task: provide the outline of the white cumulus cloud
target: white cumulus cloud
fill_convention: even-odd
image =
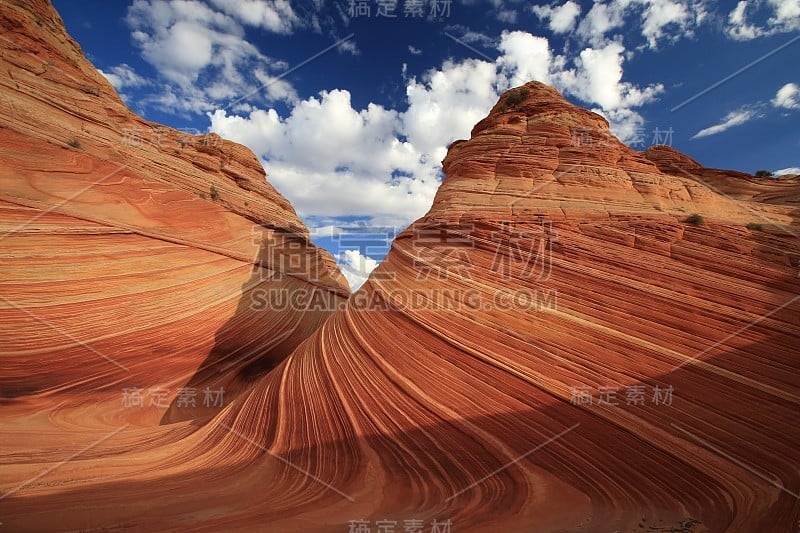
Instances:
[[[441,180],[441,162],[451,141],[468,137],[473,126],[487,114],[503,91],[531,80],[547,82],[590,105],[609,119],[613,131],[624,141],[633,139],[645,122],[635,108],[654,100],[664,88],[659,84],[640,87],[624,80],[625,49],[620,43],[608,43],[598,48],[587,48],[573,59],[552,52],[547,38],[520,31],[504,31],[499,38],[496,61],[476,59],[448,60],[416,77],[404,72],[406,108],[394,109],[371,103],[362,108],[354,106],[350,92],[342,89],[322,91],[318,95],[295,102],[290,112],[282,115],[276,109],[219,110],[209,113],[212,131],[250,147],[262,159],[271,183],[290,200],[305,220],[324,219],[339,225],[342,217],[363,217],[373,223],[403,226],[423,215],[429,208]]]
[[[361,254],[360,250],[345,250],[336,256],[336,260],[342,273],[347,280],[352,291],[358,290],[368,278],[371,272],[378,266],[378,262],[369,256]]]
[[[423,158],[423,154],[407,140],[400,140],[401,117],[397,112],[372,103],[365,109],[357,110],[352,107],[350,92],[343,90],[332,90],[299,102],[287,118],[280,117],[274,109],[251,111],[248,117],[229,115],[222,109],[211,114],[211,130],[248,146],[262,157],[271,182],[288,198],[303,216],[395,216],[399,223],[406,224],[426,211],[438,185],[436,164]]]
[[[577,28],[576,32],[579,37],[595,46],[600,46],[606,42],[606,33],[622,27],[624,23],[625,10],[629,3],[624,4],[617,2],[613,2],[608,4],[600,3],[595,3],[580,23]]]
[[[568,91],[585,101],[598,104],[606,110],[636,107],[652,101],[665,89],[662,84],[654,84],[641,88],[629,82],[622,81],[625,56],[625,49],[620,43],[612,42],[600,48],[585,48],[576,60],[577,69],[561,72],[561,82]]]
[[[656,49],[661,41],[672,42],[684,37],[694,36],[694,30],[708,19],[707,0],[612,0],[605,2],[596,1],[576,27],[575,34],[584,43],[599,47],[611,41],[619,42],[632,40],[635,28],[639,28],[641,35],[646,39],[646,44],[636,48],[647,48]],[[574,7],[567,7],[571,2],[567,2],[558,8],[544,7],[533,7],[534,12],[541,18],[550,16],[550,29],[557,33],[571,30],[573,22],[571,18],[576,11]],[[562,17],[556,20],[556,13]]]
[[[800,175],[800,167],[790,167],[778,170],[777,170],[772,173],[776,176],[791,175]]]
[[[131,87],[142,87],[150,84],[150,81],[144,78],[135,72],[133,68],[124,63],[110,68],[108,72],[98,69],[99,72],[113,85],[116,90],[121,92],[123,89]]]
[[[749,40],[759,37],[800,30],[800,0],[749,0],[742,0],[737,3],[735,8],[729,13],[726,31],[731,38],[737,40]],[[767,19],[765,23],[759,24],[753,21],[755,15],[761,15],[762,20]]]
[[[800,167],[790,167],[788,168],[783,168],[772,173],[775,176],[785,176],[788,174],[796,174],[800,175]]]
[[[765,30],[759,28],[752,24],[748,23],[746,11],[748,7],[748,0],[740,0],[735,7],[729,14],[727,32],[730,37],[736,40],[748,40],[764,34]]]
[[[247,25],[263,28],[273,32],[287,34],[300,24],[300,20],[287,0],[212,0],[213,5]]]
[[[790,109],[800,109],[800,87],[794,83],[787,83],[778,90],[775,97],[772,102],[775,107]]]
[[[532,10],[540,20],[549,20],[548,28],[556,34],[561,34],[571,31],[575,26],[581,11],[581,6],[574,1],[570,0],[557,7],[545,6],[532,6]]]
[[[745,106],[731,112],[724,116],[720,123],[711,126],[698,131],[691,139],[709,136],[724,132],[733,127],[741,125],[761,115],[757,108],[752,106]]]
[[[687,32],[689,24],[692,20],[688,6],[680,2],[669,0],[652,0],[645,10],[644,15],[644,20],[642,28],[642,34],[647,38],[649,46],[653,48],[657,47],[657,41],[665,36],[665,28],[672,27],[676,29],[681,34]],[[695,6],[696,10],[702,10],[701,3]],[[701,17],[704,12],[700,11]]]
[[[274,71],[285,69],[286,65],[262,54],[259,49],[246,39],[242,23],[261,26],[277,31],[289,30],[273,27],[267,9],[285,10],[288,5],[281,0],[236,2],[217,0],[211,5],[194,0],[135,0],[127,12],[126,21],[132,31],[132,38],[143,59],[157,70],[160,82],[156,91],[139,102],[145,106],[153,106],[167,112],[178,113],[200,113],[214,110],[219,100],[231,101],[245,95],[271,102],[282,100],[290,101],[295,98],[294,91],[285,79],[268,85],[269,90],[259,92],[258,87],[275,78]],[[292,20],[286,12],[281,21]]]
[[[504,54],[499,57],[498,62],[501,67],[514,74],[511,85],[520,85],[533,80],[550,83],[550,72],[552,68],[552,56],[549,46],[548,39],[521,31],[503,32],[499,49]]]

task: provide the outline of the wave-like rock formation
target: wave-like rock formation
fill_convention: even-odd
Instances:
[[[745,205],[759,217],[767,222],[780,224],[781,214],[790,214],[795,221],[800,215],[800,207],[796,191],[800,185],[800,175],[788,175],[777,178],[756,176],[741,172],[704,167],[694,160],[671,147],[663,145],[654,145],[644,151],[644,155],[658,166],[664,173],[679,176],[688,176],[720,194],[741,201],[746,201]],[[795,208],[787,211],[785,208],[773,209],[774,204]]]
[[[0,521],[15,530],[66,529],[336,531],[715,531],[785,531],[800,520],[798,340],[800,336],[798,184],[760,181],[721,171],[711,172],[664,147],[638,154],[612,137],[605,119],[568,103],[554,89],[533,82],[506,93],[467,140],[453,143],[444,162],[445,178],[429,213],[397,237],[388,256],[363,287],[297,346],[250,372],[235,398],[209,421],[168,415],[158,427],[93,398],[91,390],[121,387],[122,375],[92,359],[107,341],[128,367],[149,371],[151,381],[177,378],[183,358],[191,368],[223,311],[209,307],[195,335],[161,325],[181,321],[189,302],[156,286],[191,279],[213,292],[250,267],[232,243],[250,228],[229,221],[251,220],[237,190],[213,164],[198,170],[157,150],[125,153],[122,162],[149,169],[135,174],[148,185],[93,193],[69,211],[44,214],[25,238],[5,246],[1,295],[12,289],[30,313],[59,308],[47,317],[84,344],[83,353],[17,308],[2,308],[3,374],[21,385],[0,419]],[[55,156],[67,168],[115,160],[117,148],[81,136],[89,156],[7,125],[0,146],[31,144],[33,152],[2,149],[13,197],[3,189],[6,219],[40,207],[78,177],[56,173],[58,188],[31,185]],[[28,98],[51,116],[61,97],[34,83],[22,51],[7,45],[2,58],[36,96],[19,95],[4,77],[3,95]],[[171,161],[169,192],[204,215],[147,223],[151,217],[165,159]],[[22,26],[14,41],[34,51],[32,20],[38,15],[53,35],[63,35],[54,16],[3,3],[1,16]],[[229,341],[246,344],[264,334],[259,324],[291,320],[268,305],[232,330]],[[272,193],[248,197],[257,220],[296,221]],[[112,339],[120,324],[146,309],[154,329]],[[97,262],[84,260],[101,228],[114,230]],[[204,372],[218,372],[241,346],[224,347]],[[174,255],[159,261],[163,275],[142,257],[172,245]],[[108,287],[116,275],[126,279],[134,306]],[[198,199],[198,184],[217,183],[218,202]],[[316,285],[344,295],[335,272]],[[91,94],[58,116],[90,108]],[[86,126],[112,138],[102,117]],[[63,280],[88,268],[77,290]],[[78,58],[81,79],[101,80]],[[228,217],[223,238],[211,217]],[[57,276],[41,265],[67,263]],[[51,43],[77,50],[64,36]],[[201,288],[183,298],[193,301],[205,294]],[[185,272],[170,267],[185,256]],[[54,249],[49,243],[69,240],[70,246]],[[310,283],[298,274],[289,283]]]
[[[77,44],[67,36],[60,18],[47,2],[2,3],[0,47],[0,267],[0,395],[6,422],[14,420],[30,431],[25,421],[36,415],[45,426],[75,425],[103,429],[107,423],[146,423],[211,416],[265,368],[277,365],[347,297],[350,291],[329,254],[311,245],[308,232],[291,206],[265,179],[263,168],[250,150],[214,135],[190,135],[146,121],[130,112],[104,77],[85,60]],[[260,311],[252,308],[260,295],[276,289],[317,291],[330,305],[316,310]],[[144,409],[123,408],[124,390],[142,397]],[[196,389],[195,407],[177,397],[181,389]],[[222,400],[203,402],[205,389],[222,391]]]

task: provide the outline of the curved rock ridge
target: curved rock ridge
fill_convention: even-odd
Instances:
[[[787,187],[784,202],[764,204],[759,194],[740,200],[682,172],[664,173],[649,159],[610,136],[603,118],[569,104],[552,88],[532,83],[505,94],[468,141],[453,142],[444,164],[446,176],[431,211],[396,239],[390,253],[342,312],[337,313],[234,406],[209,424],[204,443],[193,448],[198,454],[216,438],[230,447],[243,440],[293,461],[294,468],[279,468],[283,483],[257,501],[210,522],[215,528],[257,511],[290,528],[302,516],[318,528],[347,527],[347,520],[449,520],[466,531],[757,531],[790,529],[798,518],[798,431],[800,391],[797,348],[800,337],[800,241],[790,206],[800,189]],[[573,146],[573,129],[603,142]],[[260,448],[254,446],[239,457],[247,465]],[[311,518],[303,505],[327,510]]]
[[[658,166],[664,173],[679,176],[689,176],[699,181],[716,192],[726,196],[732,197],[769,220],[783,218],[787,215],[797,220],[800,215],[800,175],[790,175],[771,178],[759,177],[742,172],[704,167],[694,160],[671,147],[662,145],[654,145],[644,151],[644,155]]]
[[[568,103],[552,88],[532,83],[505,94],[468,141],[454,142],[444,162],[446,177],[429,213],[397,237],[388,256],[359,291],[269,372],[257,368],[247,386],[210,421],[187,422],[177,415],[158,427],[148,427],[114,405],[79,394],[71,401],[59,397],[51,411],[4,411],[0,423],[0,517],[13,530],[67,529],[345,531],[449,531],[543,531],[779,531],[792,529],[800,518],[798,339],[800,335],[799,230],[787,202],[771,203],[727,196],[683,172],[671,174],[611,136],[603,118]],[[54,361],[51,374],[76,382],[77,370]],[[167,351],[189,345],[167,334],[142,337],[164,341]],[[763,203],[775,219],[759,228],[745,226],[768,211],[752,210]],[[290,320],[272,305],[260,310],[279,323]],[[262,332],[255,323],[235,330],[245,339]],[[172,368],[151,368],[153,375],[171,375]],[[40,299],[59,295],[42,285]],[[101,289],[89,282],[82,294]],[[117,387],[112,372],[102,378]],[[18,271],[21,286],[30,279]]]
[[[84,57],[47,1],[0,3],[0,151],[0,395],[7,415],[75,418],[74,423],[90,426],[111,421],[151,424],[178,418],[203,418],[220,410],[203,408],[201,395],[194,409],[178,409],[175,403],[181,388],[224,390],[229,402],[255,375],[276,364],[317,327],[350,292],[331,255],[315,246],[291,205],[266,180],[263,168],[251,150],[213,135],[190,134],[149,122],[130,112],[104,77]],[[329,304],[323,309],[256,312],[250,306],[255,297],[277,289],[316,292]],[[121,408],[124,388],[158,392],[143,398],[147,409],[139,411]],[[83,411],[92,402],[103,403],[104,409]]]

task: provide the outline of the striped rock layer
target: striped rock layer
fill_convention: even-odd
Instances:
[[[0,14],[0,168],[0,401],[7,416],[20,422],[33,414],[92,428],[110,423],[156,424],[174,419],[207,418],[215,412],[200,405],[192,411],[154,409],[135,412],[121,408],[122,389],[155,389],[157,405],[175,403],[179,388],[226,390],[230,400],[265,369],[275,366],[347,299],[349,289],[330,255],[314,246],[291,205],[265,179],[264,169],[250,150],[214,135],[190,135],[149,122],[130,112],[104,77],[85,58],[48,2],[3,2]],[[253,310],[254,296],[276,289],[316,293],[329,304],[325,309]]]
[[[282,356],[234,379],[239,393],[210,419],[152,408],[127,410],[91,395],[121,385],[113,367],[102,370],[92,351],[71,354],[62,338],[5,307],[3,314],[3,377],[35,375],[29,390],[4,408],[0,424],[0,517],[13,530],[64,529],[346,531],[356,527],[400,531],[415,525],[471,531],[787,531],[800,519],[798,340],[800,336],[798,184],[709,169],[664,146],[637,153],[613,138],[604,119],[567,102],[553,88],[531,83],[506,93],[467,140],[453,143],[444,162],[445,178],[429,213],[397,237],[388,256],[357,293],[296,345],[279,350]],[[112,294],[48,317],[86,324],[84,343],[100,351],[105,337],[120,354],[160,338],[164,364],[150,365],[151,376],[175,377],[183,367],[172,360],[192,343],[179,335],[142,334],[112,342],[112,323],[138,306],[114,306]],[[40,284],[37,269],[14,267],[15,285],[3,279],[2,291],[41,291],[23,299],[31,312],[47,305],[70,305],[57,278]],[[97,276],[113,277],[113,259],[122,253],[130,283],[154,284],[153,275],[128,273],[143,244],[105,251],[106,266],[86,277],[78,302],[108,288]],[[123,212],[125,194],[85,202],[69,216]],[[252,321],[230,335],[241,343],[267,343],[278,332],[259,329]],[[13,261],[46,262],[55,250],[40,243],[4,256]],[[218,179],[220,200],[235,194],[218,173],[187,170],[183,179]],[[141,304],[166,323],[173,315],[163,298],[142,298]],[[228,376],[231,347],[201,372]],[[198,270],[224,283],[233,275],[213,268],[213,249]],[[294,219],[261,198],[252,208],[272,212],[275,220]],[[204,223],[187,218],[187,238],[203,233]],[[266,306],[270,324],[289,321],[284,312]],[[2,16],[31,17],[19,8],[2,5]],[[49,360],[33,349],[52,337]],[[4,127],[2,146],[24,137]],[[135,213],[151,204],[147,197],[129,200]],[[78,225],[73,250],[90,240]],[[154,149],[138,161],[163,164]],[[60,153],[31,154],[29,166]],[[208,219],[217,203],[198,200]],[[325,288],[342,293],[333,273]],[[162,277],[168,285],[182,275],[170,271]],[[160,426],[141,414],[158,411]],[[45,226],[28,239],[48,235]],[[309,283],[299,274],[290,283]]]

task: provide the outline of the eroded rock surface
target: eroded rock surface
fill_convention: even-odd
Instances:
[[[213,412],[202,408],[203,389],[225,389],[230,400],[258,373],[278,363],[332,312],[254,312],[250,307],[253,294],[275,289],[318,291],[331,303],[343,302],[350,291],[330,255],[314,246],[291,205],[266,181],[263,168],[250,150],[212,134],[192,136],[145,120],[130,112],[104,77],[87,61],[48,2],[2,2],[0,18],[4,31],[0,39],[0,291],[0,381],[5,413],[60,418],[49,409],[78,410],[72,422],[90,427],[119,422],[158,423],[182,387],[198,389],[197,407],[180,414],[174,405],[167,418],[206,417]],[[146,409],[134,412],[121,407],[122,389],[143,388]],[[83,409],[102,401],[102,410]],[[159,391],[155,399],[146,394],[151,388]]]
[[[26,319],[22,310],[2,308],[3,374],[36,386],[1,416],[0,517],[13,530],[98,528],[305,531],[346,531],[360,519],[376,530],[378,521],[389,520],[399,532],[414,519],[430,530],[434,520],[464,531],[779,531],[796,527],[800,486],[798,344],[800,333],[798,259],[797,184],[756,183],[746,176],[708,173],[686,156],[660,148],[637,154],[610,135],[605,119],[568,103],[554,89],[534,82],[504,95],[467,141],[453,143],[444,162],[446,176],[430,212],[397,238],[387,258],[349,302],[270,370],[261,368],[240,386],[238,397],[207,423],[180,421],[155,427],[81,393],[67,400],[53,392],[54,383],[81,391],[83,363],[87,389],[120,390],[120,370]],[[4,276],[0,293],[14,289],[28,311],[40,313],[57,305],[48,320],[75,320],[75,336],[100,352],[118,317],[148,308],[151,326],[116,347],[138,371],[135,346],[159,341],[166,362],[179,354],[194,362],[192,347],[209,345],[220,324],[191,325],[206,344],[186,338],[179,326],[189,311],[172,312],[190,297],[169,292],[179,278],[189,291],[201,276],[217,278],[191,293],[213,307],[219,284],[241,285],[253,269],[238,244],[254,222],[296,220],[273,192],[240,191],[211,160],[202,171],[192,167],[192,157],[169,157],[148,144],[138,152],[109,147],[121,132],[108,130],[110,118],[74,119],[96,96],[66,91],[82,104],[59,112],[77,122],[45,141],[11,123],[3,128],[1,147],[29,142],[32,152],[3,149],[4,180],[17,189],[3,188],[6,220],[54,203],[87,183],[80,172],[44,173],[44,161],[97,177],[98,166],[130,165],[111,189],[92,190],[74,210],[43,215],[26,236],[3,248],[14,282]],[[163,296],[118,305],[107,286],[89,280],[122,276],[134,300],[145,286],[157,291],[149,249],[164,255]],[[34,68],[8,67],[37,97],[20,95],[4,77],[3,94],[38,101],[40,115],[56,104],[46,87],[33,86]],[[104,257],[76,291],[45,267],[50,261],[73,265],[76,278],[91,252]],[[83,120],[99,134],[80,138],[86,155],[54,141],[74,133]],[[68,40],[62,43],[83,73],[104,91],[110,91]],[[175,198],[186,205],[158,219],[152,198]],[[265,332],[249,322],[230,336],[245,344]],[[9,47],[2,58],[12,66],[35,61]],[[19,7],[2,4],[2,17],[35,18]],[[219,202],[197,197],[211,181],[218,187]],[[175,379],[173,367],[150,364],[151,374]],[[333,272],[329,280],[311,283],[344,294]],[[96,233],[122,251],[92,248]],[[55,173],[59,188],[30,185]],[[295,319],[276,313],[269,321],[285,328]],[[55,242],[76,235],[70,246],[46,246],[45,237]],[[114,116],[136,121],[117,101]],[[155,180],[169,161],[169,180]],[[53,339],[44,352],[36,338]],[[203,217],[178,216],[196,209]],[[221,154],[238,149],[225,142]],[[180,259],[185,269],[168,271]],[[290,284],[310,283],[292,275]]]

